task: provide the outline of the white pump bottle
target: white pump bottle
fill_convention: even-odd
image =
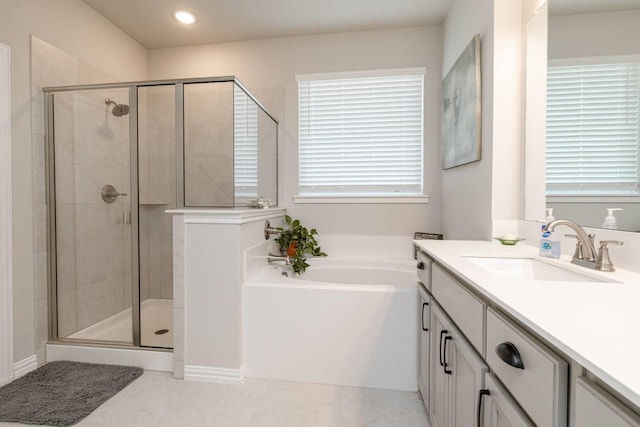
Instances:
[[[545,208],[545,220],[547,224],[552,221],[556,219],[555,218],[553,215],[553,208]]]
[[[617,229],[617,220],[615,216],[614,215],[614,211],[621,211],[624,209],[620,208],[606,208],[607,210],[607,216],[606,216],[602,227],[604,228],[611,229]]]

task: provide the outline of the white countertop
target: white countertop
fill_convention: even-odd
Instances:
[[[453,271],[479,294],[492,301],[504,311],[521,322],[541,337],[589,370],[640,408],[640,274],[619,269],[612,273],[599,272],[570,263],[570,257],[564,257],[558,260],[543,259],[583,274],[615,281],[620,283],[537,281],[523,281],[516,283],[511,279],[496,275],[464,258],[470,256],[538,257],[537,248],[528,245],[504,246],[498,242],[421,240],[414,242],[440,264]]]

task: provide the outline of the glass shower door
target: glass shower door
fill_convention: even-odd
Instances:
[[[174,84],[138,87],[138,94],[139,231],[139,261],[140,283],[139,289],[140,311],[140,345],[144,347],[173,348],[173,252],[172,215],[164,211],[177,208],[176,181],[177,172],[176,145],[176,88]]]
[[[133,317],[138,310],[132,310],[133,262],[132,252],[133,236],[131,221],[132,214],[131,146],[129,120],[129,88],[119,88],[106,90],[86,90],[54,93],[49,103],[52,113],[50,120],[53,136],[50,148],[52,152],[50,198],[52,225],[53,280],[56,303],[54,307],[54,335],[61,339],[72,339],[129,344],[133,344]]]

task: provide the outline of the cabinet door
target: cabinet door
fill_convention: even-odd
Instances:
[[[454,328],[443,342],[443,358],[449,366],[449,412],[450,421],[448,425],[454,427],[467,427],[475,425],[477,417],[477,410],[479,402],[479,392],[484,386],[484,377],[488,368],[458,331]]]
[[[482,427],[535,427],[535,426],[506,391],[494,378],[491,374],[487,374],[485,378],[485,387],[488,394],[484,395],[480,403],[482,411],[480,413],[484,421]]]
[[[428,412],[429,410],[429,370],[430,356],[429,352],[430,344],[430,302],[428,296],[420,289],[419,308],[420,317],[418,326],[419,328],[419,373],[418,384]]]
[[[640,418],[601,388],[588,379],[580,376],[576,381],[575,409],[576,413],[575,420],[575,425],[581,427],[636,427],[640,426]]]
[[[449,375],[445,374],[442,356],[442,352],[445,338],[450,328],[448,321],[442,312],[436,304],[432,304],[431,309],[431,346],[430,357],[431,361],[430,368],[430,403],[429,407],[432,427],[445,427],[447,422],[448,378]]]
[[[494,374],[509,391],[535,423],[542,426],[561,427],[567,427],[567,394],[568,365],[561,357],[511,321],[492,309],[488,309],[486,337],[487,349],[486,359]],[[520,368],[512,366],[499,355],[498,347],[508,347],[504,350],[508,353],[518,354],[523,364]]]

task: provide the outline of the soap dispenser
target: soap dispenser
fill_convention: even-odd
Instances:
[[[612,229],[617,229],[617,221],[615,216],[614,215],[614,211],[621,211],[624,209],[620,208],[606,208],[607,210],[607,216],[606,216],[603,224],[603,228]]]
[[[560,236],[556,233],[546,229],[546,227],[550,222],[555,220],[553,213],[553,208],[545,208],[545,219],[546,223],[542,227],[542,232],[539,250],[539,254],[544,257],[555,258],[559,258],[561,250],[560,243]]]
[[[545,219],[547,224],[554,220],[555,220],[555,217],[553,215],[553,208],[545,208]]]

